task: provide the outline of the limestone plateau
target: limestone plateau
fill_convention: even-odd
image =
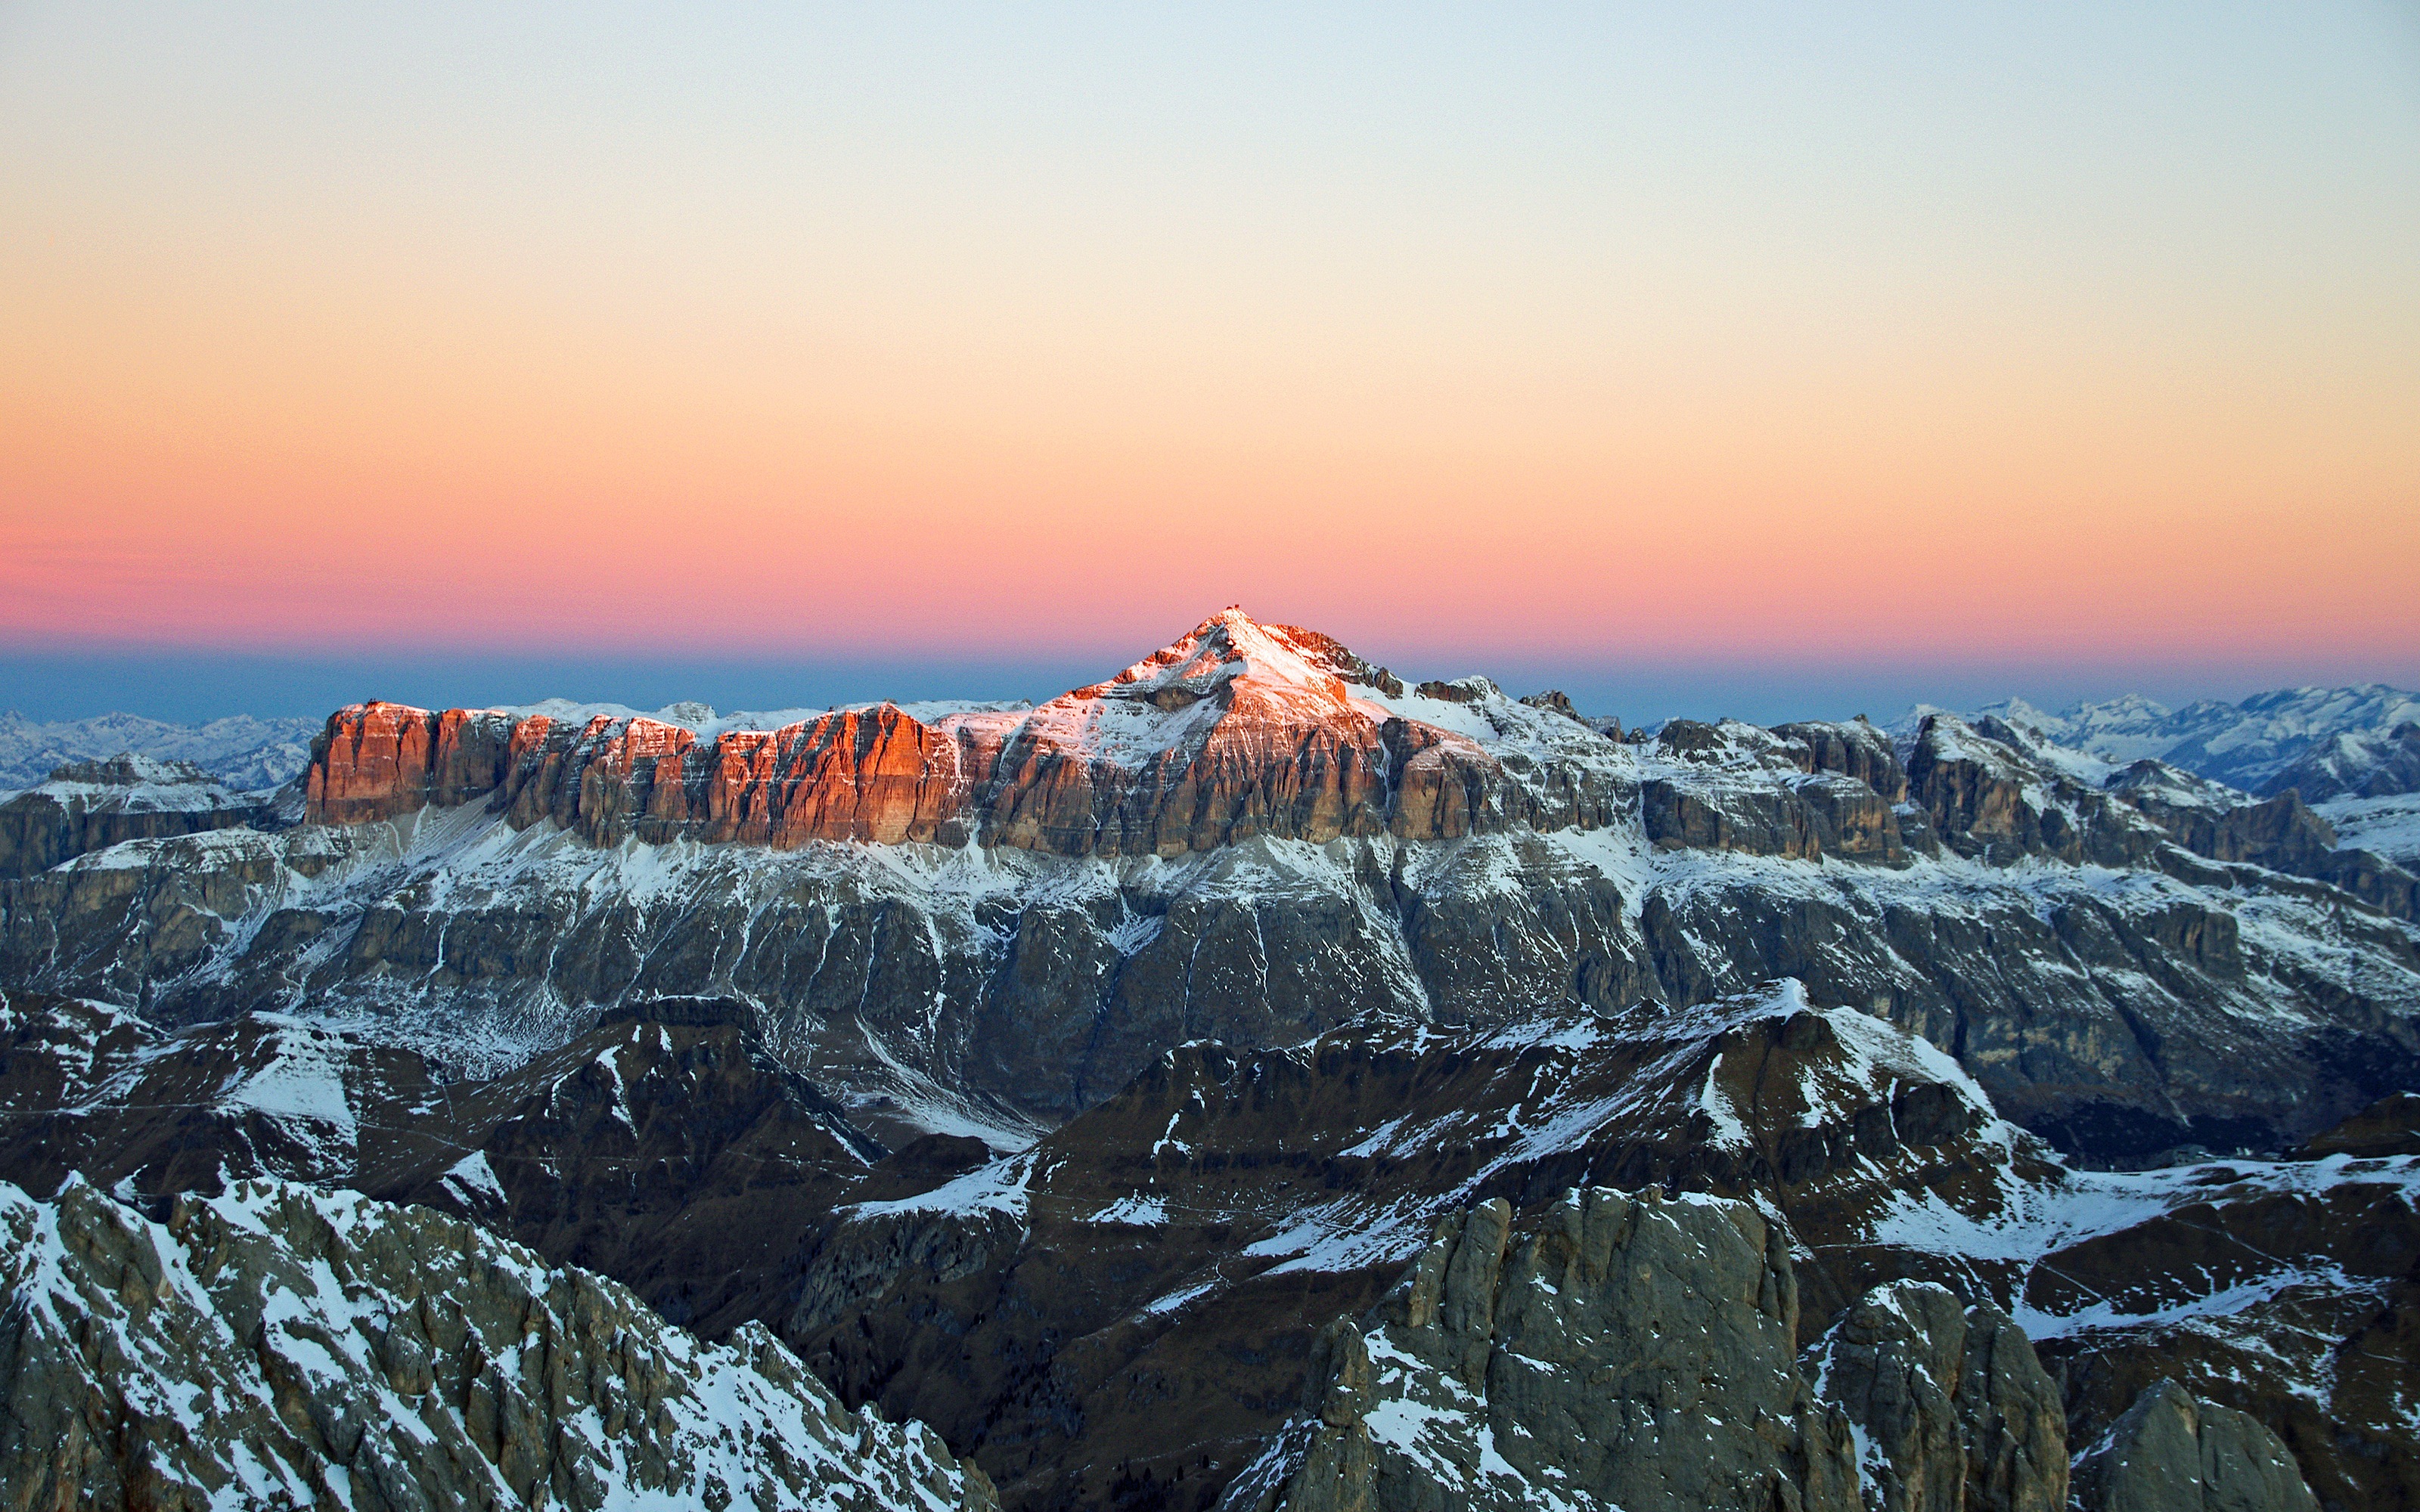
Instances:
[[[1669,721],[1645,733],[1476,678],[1409,684],[1324,636],[1226,610],[1118,676],[1040,704],[879,705],[757,717],[564,704],[443,712],[365,702],[330,717],[299,779],[273,792],[150,757],[82,760],[0,805],[0,1213],[12,1234],[0,1350],[0,1451],[10,1506],[623,1506],[2060,1508],[2420,1505],[2420,824],[2408,695],[2312,689],[2229,705],[1921,713],[1903,725]]]

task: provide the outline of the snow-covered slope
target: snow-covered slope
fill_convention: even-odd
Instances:
[[[228,717],[192,726],[116,713],[73,721],[38,722],[11,710],[0,714],[0,795],[42,782],[55,767],[70,762],[105,759],[125,752],[159,760],[191,763],[233,788],[247,791],[276,787],[300,775],[308,761],[311,743],[322,724],[318,719]]]
[[[2317,811],[2334,826],[2342,846],[2369,850],[2409,869],[2420,862],[2420,793],[2407,793],[2389,796],[2340,798],[2315,806]]]
[[[545,1261],[458,1219],[274,1181],[241,1184],[216,1198],[187,1198],[159,1223],[74,1180],[49,1203],[0,1182],[0,1353],[12,1366],[0,1401],[0,1475],[23,1505],[314,1506],[396,1509],[441,1506],[621,1508],[740,1505],[801,1512],[988,1509],[998,1504],[982,1473],[961,1467],[928,1429],[848,1412],[759,1325],[710,1347],[666,1323],[614,1282]]]

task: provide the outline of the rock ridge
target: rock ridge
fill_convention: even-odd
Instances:
[[[351,1507],[370,1512],[661,1504],[806,1509],[997,1509],[989,1482],[920,1425],[894,1426],[842,1408],[762,1326],[742,1327],[726,1345],[706,1346],[666,1325],[620,1286],[577,1270],[551,1270],[526,1251],[436,1213],[268,1181],[237,1187],[219,1199],[179,1198],[164,1222],[152,1222],[80,1181],[45,1204],[0,1184],[7,1304],[0,1316],[0,1473],[11,1507],[187,1508],[231,1504]]]
[[[1943,1287],[1905,1281],[1874,1288],[1813,1350],[1819,1368],[1812,1383],[1800,1370],[1798,1299],[1788,1231],[1748,1201],[1575,1188],[1548,1206],[1517,1213],[1500,1198],[1446,1217],[1392,1293],[1359,1323],[1338,1319],[1315,1343],[1301,1412],[1226,1493],[1228,1512],[1565,1507],[1821,1512],[2060,1512],[2067,1503],[2068,1465],[2058,1392],[2016,1324],[1989,1305],[1967,1311]]]

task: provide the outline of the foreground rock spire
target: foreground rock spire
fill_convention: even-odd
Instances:
[[[1526,1508],[1659,1512],[2062,1512],[2070,1504],[2070,1457],[2060,1394],[2018,1324],[1988,1304],[1966,1307],[1942,1286],[1900,1280],[1872,1288],[1803,1356],[1791,1235],[1747,1200],[1585,1188],[1520,1213],[1499,1197],[1447,1217],[1388,1298],[1362,1320],[1335,1319],[1314,1343],[1302,1410],[1227,1490],[1221,1512],[1511,1512]],[[2304,1512],[2318,1505],[2277,1438],[2247,1414],[2205,1406],[2162,1381],[2083,1459],[2086,1512],[2226,1507],[2238,1512]]]
[[[0,1478],[11,1508],[353,1507],[358,1512],[421,1512],[433,1507],[740,1505],[787,1512],[997,1512],[997,1495],[980,1469],[959,1463],[927,1428],[847,1411],[758,1324],[711,1347],[667,1324],[623,1287],[581,1270],[551,1268],[530,1251],[436,1212],[273,1181],[240,1184],[219,1198],[180,1197],[165,1224],[152,1222],[85,1183],[71,1180],[49,1204],[1,1182]]]

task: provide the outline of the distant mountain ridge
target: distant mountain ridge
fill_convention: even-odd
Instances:
[[[231,716],[192,726],[118,712],[73,721],[39,722],[15,711],[0,712],[0,795],[42,783],[56,767],[77,761],[104,761],[125,752],[160,761],[189,763],[234,789],[248,791],[277,787],[300,774],[308,761],[312,742],[323,720]]]
[[[2078,703],[2053,715],[2013,697],[1971,712],[1970,718],[1991,717],[2118,767],[2149,757],[2246,791],[2267,795],[2284,791],[2278,780],[2305,754],[2344,735],[2385,734],[2420,717],[2420,694],[2378,683],[2333,687],[2307,687],[2261,692],[2235,703],[2203,699],[2175,710],[2141,695]],[[1903,722],[1911,732],[1929,709],[1918,708]],[[2335,795],[2304,792],[2310,801]]]

